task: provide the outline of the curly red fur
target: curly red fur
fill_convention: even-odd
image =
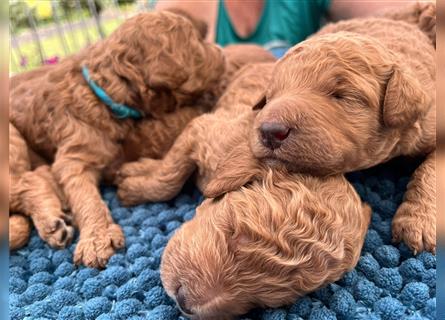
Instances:
[[[222,50],[213,45],[205,43],[201,35],[186,17],[167,12],[139,14],[124,23],[108,38],[84,50],[78,54],[67,58],[57,65],[40,69],[29,74],[11,79],[12,87],[10,98],[10,122],[13,128],[10,133],[10,146],[14,151],[11,163],[11,191],[10,203],[19,203],[10,209],[32,217],[40,235],[53,246],[63,246],[71,240],[71,228],[64,223],[66,219],[58,194],[58,188],[62,190],[80,233],[80,239],[75,251],[74,260],[92,267],[103,267],[116,248],[124,246],[124,237],[120,227],[114,224],[107,207],[100,197],[98,186],[109,166],[123,153],[123,143],[136,126],[136,120],[117,120],[88,87],[80,72],[82,65],[88,65],[91,76],[114,100],[137,108],[149,118],[161,119],[169,112],[177,110],[185,104],[196,100],[204,94],[219,94],[220,81],[226,65]],[[29,155],[35,152],[51,165],[37,166]],[[37,202],[46,207],[47,216],[38,214],[38,210],[30,210]],[[60,235],[52,242],[52,234]]]
[[[90,266],[103,266],[116,247],[123,246],[123,236],[118,226],[113,223],[106,207],[99,196],[97,186],[98,182],[113,182],[117,171],[124,162],[136,160],[140,157],[160,158],[166,153],[175,139],[191,119],[211,109],[217,99],[222,93],[236,70],[249,61],[275,61],[271,54],[257,46],[234,45],[221,50],[203,41],[202,25],[181,12],[180,16],[170,13],[157,13],[143,14],[129,20],[107,39],[88,48],[54,66],[48,66],[11,78],[11,121],[14,128],[10,133],[11,142],[10,147],[16,151],[10,162],[12,170],[18,171],[11,175],[12,195],[10,202],[17,202],[18,206],[11,206],[13,212],[18,211],[30,216],[43,239],[53,246],[61,248],[72,240],[72,227],[67,225],[71,215],[64,212],[68,208],[72,210],[75,220],[82,234],[75,255],[75,261],[84,263]],[[93,78],[114,100],[136,107],[147,116],[139,121],[114,119],[112,115],[90,90],[80,74],[80,66],[88,65]],[[46,216],[30,209],[36,207],[48,212]],[[24,170],[19,163],[21,158],[27,164]],[[59,198],[66,194],[68,206]],[[37,160],[29,158],[30,153],[34,159],[37,154],[44,158]],[[194,27],[201,28],[198,33]]]
[[[198,319],[226,319],[242,314],[255,307],[277,307],[293,302],[297,298],[340,278],[344,272],[353,268],[358,260],[370,218],[371,211],[368,206],[362,205],[352,186],[341,176],[322,179],[301,175],[287,175],[269,171],[261,182],[257,180],[250,185],[231,192],[216,200],[207,199],[198,207],[196,216],[177,231],[166,247],[162,260],[161,273],[163,284],[170,296],[178,299],[178,288],[183,296],[182,306]]]
[[[435,163],[436,127],[436,73],[435,52],[430,31],[435,34],[434,4],[419,5],[392,14],[395,19],[381,18],[356,19],[328,25],[311,38],[292,48],[278,63],[262,104],[257,106],[260,111],[256,118],[250,142],[254,155],[270,165],[285,165],[289,170],[322,175],[342,173],[370,167],[398,156],[427,156],[426,162],[413,177],[413,182],[409,185],[405,203],[400,207],[393,225],[394,240],[403,240],[414,251],[426,250],[434,252],[436,247],[435,234],[436,213],[434,203],[436,198],[434,188],[435,175],[434,166],[428,163]],[[272,149],[262,130],[266,124],[278,124],[288,129],[288,136]],[[419,196],[428,192],[428,196]]]
[[[218,198],[206,200],[198,207],[196,217],[179,229],[168,244],[162,259],[161,273],[163,284],[170,296],[176,300],[184,312],[196,319],[225,319],[244,313],[256,306],[276,307],[293,301],[298,297],[337,279],[346,271],[354,267],[358,259],[370,217],[370,208],[362,203],[351,185],[341,176],[320,178],[269,170],[253,157],[247,142],[256,113],[250,110],[268,85],[273,69],[273,64],[251,64],[240,70],[219,101],[213,113],[200,116],[189,123],[162,160],[146,159],[123,165],[118,194],[125,204],[134,204],[146,201],[161,201],[173,198],[193,172],[197,172],[197,182],[203,194]]]

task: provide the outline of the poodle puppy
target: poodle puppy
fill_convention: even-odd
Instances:
[[[226,60],[225,70],[219,81],[217,90],[210,93],[210,98],[206,96],[200,99],[198,103],[184,106],[173,113],[168,113],[163,115],[158,119],[143,119],[135,124],[134,128],[127,136],[123,144],[123,152],[119,157],[115,159],[114,164],[108,172],[111,181],[115,181],[115,175],[117,171],[124,163],[128,162],[135,161],[141,158],[148,158],[159,159],[163,157],[173,144],[176,138],[190,121],[194,118],[206,112],[209,112],[215,108],[216,102],[214,98],[219,96],[224,92],[238,70],[250,63],[275,62],[276,58],[271,53],[259,46],[247,44],[239,44],[237,45],[230,45],[223,48],[223,53]]]
[[[348,172],[373,166],[397,156],[426,156],[426,160],[415,173],[410,184],[404,201],[398,210],[393,221],[393,236],[395,241],[403,240],[415,253],[424,250],[434,252],[436,247],[435,234],[436,219],[435,198],[435,145],[436,141],[435,50],[429,37],[416,24],[382,18],[367,18],[341,22],[326,26],[318,34],[294,47],[277,63],[272,79],[264,97],[254,108],[259,111],[250,140],[251,149],[256,157],[271,166],[283,165],[292,171],[326,175]],[[431,19],[426,13],[418,19]]]
[[[136,160],[142,157],[161,158],[167,151],[188,122],[195,117],[210,110],[214,105],[215,101],[224,90],[235,72],[242,66],[250,61],[269,62],[277,60],[270,53],[258,46],[250,45],[233,45],[222,49],[225,61],[224,71],[217,81],[216,86],[204,92],[194,104],[182,106],[173,112],[169,112],[160,114],[156,113],[156,117],[147,117],[134,122],[121,143],[120,149],[108,163],[101,173],[101,181],[107,183],[114,182],[116,172],[123,163]],[[54,247],[59,248],[64,246],[72,240],[72,229],[68,224],[65,228],[63,224],[68,220],[66,214],[56,219],[48,225],[48,218],[32,213],[33,220],[41,237]],[[30,208],[39,207],[48,200],[41,201],[39,194],[43,196],[43,188],[35,188],[36,184],[24,183],[16,183],[15,185],[21,188],[21,194],[20,201],[23,206]],[[16,219],[11,223],[10,236],[20,240],[10,241],[10,248],[14,249],[26,243],[30,235],[22,230],[29,230],[29,226],[26,226],[27,220],[21,219]],[[60,215],[59,207],[63,204],[56,200],[61,197],[61,191],[50,194],[46,193],[45,199],[53,199],[53,211]],[[41,68],[26,75],[27,81],[39,81],[44,72],[55,66]],[[45,169],[40,168],[36,169],[37,164],[33,163],[34,173],[28,169],[19,171],[33,177],[39,171],[43,170],[47,171],[48,163],[40,161],[38,165],[46,165]],[[45,184],[58,185],[51,180],[55,180],[50,176],[46,175],[49,181],[42,181],[42,176],[34,178],[34,182],[41,181],[39,185]],[[15,85],[21,83],[14,78],[10,80]],[[36,194],[32,197],[24,197],[26,193]],[[82,55],[88,55],[88,49],[83,51]],[[15,163],[15,159],[11,159],[9,163]],[[30,212],[21,208],[21,212]],[[65,203],[65,211],[69,208]],[[27,144],[23,140],[23,147]],[[29,148],[27,152],[33,152]],[[20,175],[17,171],[15,176]],[[14,153],[10,153],[13,158]]]
[[[204,41],[203,36],[188,18],[169,12],[153,12],[136,15],[124,23],[108,38],[48,69],[30,80],[13,86],[10,97],[10,148],[13,154],[10,164],[10,210],[30,216],[43,239],[57,247],[66,245],[73,237],[63,210],[63,204],[56,190],[59,186],[81,234],[74,256],[74,261],[92,267],[103,267],[115,250],[124,246],[124,238],[121,228],[114,223],[107,207],[100,196],[98,185],[106,169],[123,151],[123,142],[136,125],[138,117],[158,119],[165,114],[199,99],[204,93],[219,92],[220,79],[225,69],[225,59],[221,49]],[[46,167],[35,165],[31,151],[51,165]],[[108,102],[97,88],[101,88],[108,96]],[[122,118],[122,110],[134,118]],[[40,203],[42,208],[26,205],[30,203]],[[49,201],[35,201],[36,197]]]
[[[198,169],[197,184],[201,191],[205,189],[209,181],[213,180],[218,167],[226,158],[237,157],[246,157],[245,161],[240,161],[239,166],[254,163],[248,151],[248,137],[255,114],[251,109],[267,86],[267,82],[270,78],[273,67],[272,63],[260,63],[246,65],[237,73],[225,92],[217,102],[214,113],[205,114],[191,121],[177,139],[163,159],[157,159],[143,158],[136,162],[124,164],[119,172],[118,196],[124,205],[134,205],[150,201],[162,201],[169,200],[177,195],[186,181],[196,169]],[[258,171],[253,169],[248,171],[253,173]],[[224,139],[220,138],[224,133]],[[232,179],[238,179],[235,175]]]
[[[284,170],[271,171],[254,157],[247,143],[255,115],[251,108],[268,85],[273,64],[252,64],[242,68],[218,102],[214,113],[203,115],[193,120],[181,134],[163,160],[143,159],[138,162],[124,165],[121,172],[124,177],[118,192],[121,199],[128,204],[172,199],[179,191],[186,179],[196,170],[199,188],[206,193],[208,189],[219,197],[205,200],[197,209],[196,217],[182,226],[169,242],[162,257],[161,274],[164,287],[169,295],[176,301],[184,314],[195,319],[225,319],[242,314],[257,306],[275,307],[292,302],[298,297],[338,279],[346,271],[354,267],[358,259],[370,218],[370,208],[361,202],[353,188],[343,176],[320,178],[288,173]],[[247,171],[253,179],[244,181],[245,187],[231,188],[240,176],[245,177]]]
[[[229,319],[246,312],[255,307],[276,307],[291,303],[302,296],[340,278],[345,272],[354,268],[358,260],[370,220],[371,211],[368,205],[362,204],[354,189],[343,176],[320,178],[297,174],[286,174],[269,171],[263,181],[255,181],[250,185],[228,193],[217,199],[207,199],[197,208],[195,217],[180,228],[169,241],[163,255],[161,265],[161,279],[167,292],[177,303],[183,313],[194,319]]]

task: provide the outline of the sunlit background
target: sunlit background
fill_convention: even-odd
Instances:
[[[155,1],[115,0],[19,0],[11,0],[9,10],[10,17],[9,22],[11,46],[9,69],[11,74],[33,69],[41,65],[57,63],[63,57],[76,52],[85,47],[108,35],[128,17],[139,12],[152,9]]]

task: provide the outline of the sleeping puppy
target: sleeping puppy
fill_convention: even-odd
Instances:
[[[170,148],[178,136],[192,119],[206,112],[209,112],[215,108],[216,101],[223,93],[233,79],[236,72],[244,66],[250,63],[275,62],[276,58],[271,53],[259,46],[248,44],[236,44],[224,47],[222,50],[225,60],[225,69],[218,82],[217,88],[210,92],[205,93],[201,99],[189,105],[186,105],[174,112],[161,115],[156,119],[143,119],[136,124],[123,143],[123,153],[113,163],[113,165],[108,168],[106,176],[110,182],[119,183],[119,177],[115,180],[116,173],[124,163],[128,162],[135,161],[141,158],[148,158],[159,159],[163,157]]]
[[[220,99],[214,113],[203,115],[193,120],[181,134],[163,160],[144,159],[124,166],[121,172],[123,180],[119,187],[118,195],[125,204],[133,204],[149,201],[164,201],[175,197],[191,173],[196,172],[198,186],[205,193],[208,188],[218,198],[207,199],[198,207],[196,216],[180,228],[167,245],[162,259],[161,274],[164,287],[186,316],[196,319],[229,319],[258,306],[276,307],[293,302],[297,298],[341,277],[344,272],[353,268],[358,259],[370,218],[371,209],[362,203],[351,185],[341,175],[323,178],[288,173],[283,170],[272,171],[254,158],[247,143],[255,115],[251,108],[263,90],[267,88],[273,64],[253,64],[243,68]],[[243,187],[233,188],[238,182],[237,177],[239,172],[249,173],[253,180],[246,180]]]
[[[218,80],[218,84],[212,91],[206,92],[194,104],[182,106],[173,112],[157,114],[157,118],[145,118],[137,121],[122,143],[122,149],[103,172],[102,183],[116,183],[116,173],[123,163],[134,161],[144,157],[159,159],[163,157],[185,126],[194,118],[210,110],[215,104],[214,100],[223,92],[232,79],[237,70],[249,62],[273,62],[277,59],[270,53],[258,45],[231,45],[222,49],[225,60],[225,70]],[[11,170],[14,175],[19,175],[23,173],[19,183],[12,186],[21,189],[22,196],[10,199],[20,202],[11,206],[14,207],[22,206],[30,209],[24,209],[23,212],[32,212],[32,219],[42,239],[55,248],[63,248],[70,242],[73,236],[74,230],[69,224],[70,220],[69,208],[59,187],[55,181],[48,163],[43,159],[37,159],[37,155],[29,149],[29,154],[21,152],[26,146],[24,139],[11,124],[10,137],[11,142],[10,155]],[[10,217],[9,241],[11,250],[19,248],[27,243],[30,233],[30,221],[15,212]],[[38,81],[55,66],[46,66],[12,78],[11,83],[12,88],[26,81],[30,86],[31,81]],[[47,216],[48,208],[52,209],[50,216],[54,217],[54,213],[59,213],[58,221],[66,222],[66,228],[55,228],[47,225]],[[31,154],[31,161],[25,158]],[[32,163],[32,169],[28,166]],[[35,188],[36,184],[40,188]]]
[[[186,315],[194,319],[229,319],[236,315],[243,314],[255,307],[277,307],[291,303],[300,297],[340,278],[345,272],[354,268],[358,260],[369,223],[371,211],[367,205],[362,204],[354,189],[343,176],[320,178],[304,175],[268,171],[262,181],[254,181],[249,185],[228,193],[216,199],[207,199],[197,208],[195,217],[180,228],[169,241],[162,257],[161,276],[164,288]],[[231,163],[233,167],[239,164]]]
[[[108,168],[123,151],[123,144],[140,119],[157,119],[197,100],[204,95],[220,94],[220,80],[225,71],[226,62],[222,50],[211,44],[205,42],[203,36],[188,18],[169,12],[153,12],[136,15],[125,22],[106,39],[80,52],[41,72],[36,72],[21,79],[33,78],[20,83],[20,78],[10,80],[13,84],[10,96],[10,211],[24,214],[31,217],[40,235],[48,242],[57,247],[63,247],[72,240],[72,229],[63,210],[63,204],[56,189],[60,188],[80,233],[80,238],[74,254],[74,261],[92,267],[103,267],[115,250],[124,246],[124,238],[121,228],[114,223],[108,208],[101,198],[98,186]],[[40,169],[41,159],[47,164]]]
[[[136,122],[122,144],[122,152],[108,165],[103,174],[103,182],[113,183],[117,170],[123,163],[136,160],[142,157],[161,158],[168,150],[187,123],[213,106],[212,100],[224,90],[236,71],[242,66],[251,61],[274,62],[275,58],[268,52],[260,47],[252,45],[232,45],[224,48],[223,52],[226,62],[225,70],[218,82],[218,88],[211,93],[210,99],[202,99],[197,105],[184,106],[173,112],[166,113],[155,118],[142,119]],[[12,174],[26,173],[21,176],[20,183],[12,186],[21,189],[22,196],[10,199],[20,202],[11,206],[16,208],[19,206],[31,208],[23,212],[31,211],[33,221],[42,239],[55,248],[64,248],[71,240],[75,231],[70,225],[69,208],[59,187],[55,181],[48,163],[43,159],[37,159],[36,154],[29,149],[32,158],[30,162],[26,157],[30,155],[19,151],[26,147],[24,139],[13,126],[10,130],[11,147],[10,152],[10,159]],[[29,220],[15,212],[10,216],[9,231],[10,249],[18,249],[27,243],[31,230]],[[53,66],[45,67],[11,78],[12,88],[24,81],[37,81],[49,71]],[[48,208],[51,208],[50,217],[54,217],[54,213],[59,213],[58,221],[66,222],[66,228],[55,228],[47,224],[48,218]],[[28,166],[32,163],[33,170]],[[18,164],[23,163],[24,167]],[[40,188],[35,188],[36,184]]]
[[[197,185],[201,190],[205,190],[218,168],[222,165],[226,157],[230,158],[235,157],[234,163],[239,162],[240,170],[247,165],[252,165],[252,170],[247,170],[253,175],[258,171],[253,164],[257,164],[251,156],[247,142],[255,114],[251,109],[261,93],[261,89],[265,89],[273,68],[273,64],[251,64],[241,69],[218,102],[214,112],[200,116],[191,121],[177,139],[163,159],[159,160],[147,158],[143,158],[136,162],[123,165],[119,173],[118,196],[124,205],[134,205],[150,201],[161,201],[170,200],[178,194],[186,180],[198,168]]]
[[[382,18],[369,18],[346,21],[326,26],[316,35],[292,48],[277,64],[270,84],[263,99],[254,109],[261,110],[255,120],[254,131],[250,138],[251,149],[257,158],[271,166],[283,165],[292,171],[323,175],[330,175],[368,168],[398,156],[427,156],[413,176],[403,202],[393,220],[393,236],[395,241],[404,241],[415,253],[423,250],[434,251],[436,246],[435,235],[436,216],[435,199],[435,145],[436,141],[435,122],[436,118],[435,83],[435,50],[429,33],[422,32],[416,24]],[[426,25],[428,32],[432,31],[430,18],[428,23],[419,22],[420,27]],[[429,15],[419,15],[423,19],[427,19]]]

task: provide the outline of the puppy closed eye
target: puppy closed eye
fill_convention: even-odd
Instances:
[[[346,100],[346,96],[344,92],[338,90],[331,92],[329,95],[332,99],[340,101],[342,100]]]
[[[341,100],[345,97],[341,94],[343,93],[338,92],[334,92],[331,96],[335,99],[337,100]]]
[[[349,90],[336,90],[329,93],[330,100],[331,99],[336,102],[340,103],[344,106],[353,106],[354,108],[358,106],[364,106],[368,105],[368,101],[366,95],[360,91],[356,90],[357,91]]]
[[[334,83],[328,83],[326,88],[328,91],[328,96],[333,99],[338,101],[345,100],[348,98],[348,90],[350,86],[350,85],[347,80],[340,76],[336,76],[338,77],[335,77]]]
[[[257,102],[253,107],[252,110],[260,110],[264,108],[264,107],[267,103],[267,99],[265,94],[261,96]]]

